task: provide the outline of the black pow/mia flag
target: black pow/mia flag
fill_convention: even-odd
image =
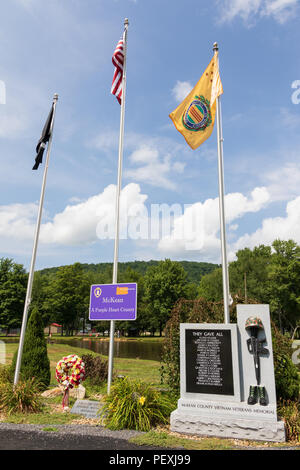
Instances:
[[[39,166],[42,162],[43,154],[46,147],[46,144],[49,140],[51,136],[52,126],[53,117],[54,109],[54,105],[52,105],[52,107],[48,116],[42,132],[42,134],[36,148],[36,152],[37,154],[35,159],[35,163],[32,169],[33,170],[37,170]]]

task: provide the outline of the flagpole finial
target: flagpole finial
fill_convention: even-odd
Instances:
[[[53,99],[54,101],[58,101],[58,95],[59,94],[55,93]]]
[[[213,51],[215,52],[219,50],[218,44],[216,41],[213,45]]]
[[[128,18],[125,18],[124,23],[125,26],[128,26],[129,25],[129,21]]]

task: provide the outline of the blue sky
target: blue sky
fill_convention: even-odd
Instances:
[[[226,235],[229,261],[233,259],[237,249],[271,243],[275,238],[300,240],[300,105],[299,0],[231,0],[206,2],[198,0],[49,0],[12,0],[1,3],[0,29],[0,257],[8,257],[29,267],[44,165],[32,172],[36,145],[51,105],[53,93],[59,94],[36,269],[80,262],[93,263],[113,261],[113,235],[114,197],[117,178],[117,167],[120,106],[110,90],[113,75],[112,54],[123,30],[124,17],[129,17],[125,127],[122,191],[122,235],[119,253],[119,261],[158,259],[190,260],[220,262],[217,148],[216,128],[205,143],[196,150],[190,149],[175,128],[168,116],[199,79],[211,59],[213,42],[219,43],[220,72],[223,85],[222,108],[224,147]],[[168,208],[176,207],[169,233],[150,229],[158,219],[155,210],[163,204]],[[160,214],[161,225],[168,218],[168,210]],[[110,227],[110,237],[103,236],[105,226]],[[188,224],[196,221],[197,231]]]

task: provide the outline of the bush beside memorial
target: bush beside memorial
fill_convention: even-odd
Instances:
[[[44,329],[41,315],[37,307],[34,307],[29,318],[24,341],[23,351],[20,372],[20,377],[25,380],[32,379],[33,377],[39,382],[41,387],[45,390],[49,386],[51,377],[50,368],[50,363],[47,352],[47,345],[44,333]],[[14,353],[11,369],[12,376],[14,374],[17,360],[17,356],[18,350]]]
[[[90,354],[82,354],[82,359],[85,364],[85,368],[86,378],[90,383],[92,385],[101,385],[107,380],[108,374],[108,361],[102,357]]]

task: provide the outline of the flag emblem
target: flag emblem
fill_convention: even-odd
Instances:
[[[100,287],[96,287],[94,291],[94,294],[96,298],[99,298],[101,296],[102,292],[101,288]]]
[[[189,146],[193,149],[198,148],[212,133],[214,126],[216,111],[217,97],[223,93],[223,89],[219,74],[218,57],[218,53],[216,52],[196,85],[177,108],[169,115],[176,128],[183,136]]]
[[[195,99],[191,103],[182,117],[182,121],[185,128],[191,131],[204,131],[212,122],[210,106],[209,100],[206,99],[202,96],[195,96]]]
[[[112,84],[111,90],[111,94],[115,95],[120,105],[121,104],[122,92],[123,67],[124,65],[124,42],[122,37],[119,41],[112,57],[112,62],[115,67]]]

